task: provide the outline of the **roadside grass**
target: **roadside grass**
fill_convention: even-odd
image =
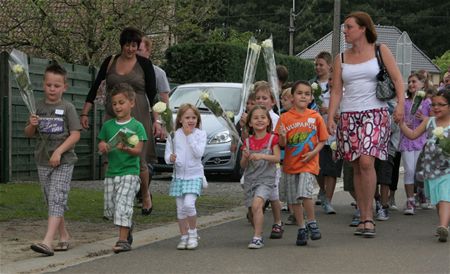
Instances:
[[[47,219],[47,209],[39,183],[9,183],[7,184],[0,184],[0,222],[22,219],[33,220]],[[69,209],[65,214],[66,220],[96,223],[106,222],[103,218],[103,191],[78,188],[70,188],[68,205]],[[142,216],[140,207],[135,206],[133,220],[138,223],[158,224],[176,221],[176,210],[175,199],[167,195],[153,193],[153,201],[154,207],[151,216]],[[231,199],[218,196],[206,196],[200,196],[197,202],[197,210],[199,216],[211,214],[238,206],[240,201],[235,199]]]

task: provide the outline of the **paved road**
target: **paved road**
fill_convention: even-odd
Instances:
[[[450,243],[439,243],[433,235],[437,220],[436,210],[419,210],[416,216],[405,216],[400,212],[393,212],[390,220],[383,222],[377,222],[377,237],[371,240],[352,235],[353,229],[348,226],[353,210],[349,205],[350,201],[348,193],[338,191],[335,195],[335,208],[339,213],[335,215],[324,215],[319,207],[317,207],[317,217],[323,236],[322,240],[308,242],[308,246],[300,247],[295,246],[296,230],[295,226],[287,226],[283,238],[279,240],[266,239],[266,246],[260,250],[248,250],[247,245],[252,235],[251,227],[245,218],[200,230],[201,241],[198,249],[194,251],[176,251],[178,237],[160,241],[135,249],[131,252],[105,257],[58,271],[57,273],[450,273]],[[266,235],[270,234],[271,214],[266,213],[265,230]],[[398,202],[402,202],[403,192],[397,191]]]

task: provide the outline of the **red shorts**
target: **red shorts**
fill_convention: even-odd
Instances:
[[[388,148],[390,137],[390,116],[387,108],[383,108],[379,109],[375,109],[359,112],[345,112],[341,113],[340,120],[337,130],[337,156],[347,161],[354,161],[362,155],[372,156],[382,160],[388,159]]]

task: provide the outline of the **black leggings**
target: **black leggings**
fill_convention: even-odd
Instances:
[[[392,174],[392,180],[390,185],[389,186],[391,191],[396,191],[397,189],[398,182],[399,178],[399,171],[401,160],[401,152],[396,152],[394,159],[394,166]]]

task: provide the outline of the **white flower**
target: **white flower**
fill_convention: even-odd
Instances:
[[[267,39],[263,41],[261,45],[263,48],[272,48],[273,46],[273,44],[271,39]]]
[[[19,64],[15,64],[12,69],[15,74],[18,74],[23,72],[24,70],[23,66]]]
[[[206,92],[202,92],[200,96],[200,99],[203,101],[207,100],[209,98],[209,94]]]
[[[435,136],[440,139],[443,139],[445,137],[444,132],[444,128],[442,127],[436,127],[432,132],[434,136]]]
[[[313,90],[317,90],[318,88],[318,84],[314,82],[314,83],[311,84],[311,86]]]
[[[163,102],[160,102],[156,103],[153,107],[153,111],[158,112],[156,113],[161,113],[165,111],[167,107],[166,103]]]
[[[133,135],[129,137],[127,141],[131,146],[135,146],[139,143],[139,139],[137,135]]]
[[[330,148],[334,151],[338,150],[337,149],[337,145],[336,141],[334,141],[330,144]]]
[[[259,47],[259,45],[255,43],[251,43],[249,47],[254,51],[259,52],[261,47],[260,45]]]
[[[234,113],[231,111],[226,111],[226,114],[228,118],[232,120],[233,118],[234,120]]]
[[[424,98],[426,95],[425,91],[421,90],[417,91],[417,94],[416,95],[420,97]]]

